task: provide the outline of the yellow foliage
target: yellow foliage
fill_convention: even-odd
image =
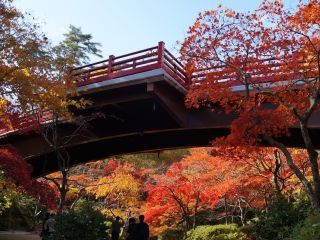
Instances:
[[[13,105],[16,111],[17,110],[27,113],[34,109],[51,110],[60,115],[70,118],[70,114],[68,110],[68,105],[72,104],[78,107],[83,105],[83,101],[79,103],[75,101],[68,103],[69,96],[75,94],[75,85],[70,76],[69,71],[63,62],[59,62],[55,57],[53,49],[45,36],[40,32],[37,24],[33,22],[28,22],[27,18],[13,6],[10,1],[0,1],[0,24],[1,28],[0,35],[0,98],[0,123],[10,127],[9,117],[12,112]]]
[[[117,199],[118,202],[125,203],[128,205],[135,205],[137,198],[139,195],[139,183],[130,175],[128,174],[119,173],[115,174],[111,174],[113,175],[111,176],[102,177],[98,182],[98,186],[96,190],[96,196],[97,198],[101,198],[105,197]]]
[[[127,216],[127,214],[139,214],[139,210],[138,208],[141,204],[141,183],[131,174],[135,171],[130,164],[125,164],[117,169],[109,175],[101,177],[94,186],[90,186],[86,188],[87,192],[92,194],[98,199],[103,199],[105,203],[103,207],[102,212],[106,215],[112,216],[117,215],[122,216],[123,218]]]

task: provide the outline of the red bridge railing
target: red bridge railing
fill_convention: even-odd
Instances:
[[[299,79],[311,79],[317,77],[317,68],[316,63],[307,63],[303,61],[297,62],[292,62],[291,66],[283,61],[275,58],[266,58],[258,60],[256,59],[252,61],[247,63],[243,71],[249,74],[249,79],[248,80],[250,84],[286,84],[290,83],[295,84],[301,80]],[[228,82],[230,86],[241,86],[245,85],[242,79],[240,79],[240,75],[236,68],[231,66],[223,65],[207,68],[200,68],[193,72],[190,78],[192,82],[200,82],[205,79],[209,77],[211,81],[224,82]]]
[[[37,109],[23,114],[15,115],[10,116],[11,120],[11,125],[7,125],[3,124],[0,128],[0,135],[3,135],[9,133],[9,132],[18,130],[21,132],[29,132],[33,130],[38,131],[39,129],[39,124],[44,124],[44,123],[52,121],[54,117],[52,111],[42,111],[39,109]]]
[[[185,72],[184,67],[165,47],[164,42],[159,42],[158,46],[153,47],[120,56],[109,55],[109,59],[79,67],[74,69],[72,73],[76,80],[79,87],[99,82],[144,72],[161,68],[166,71],[169,75],[181,84],[186,87],[190,84],[190,82]]]

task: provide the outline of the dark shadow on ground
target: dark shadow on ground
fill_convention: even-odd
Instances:
[[[4,232],[0,231],[0,240],[40,240],[40,239],[39,235],[35,233],[31,233],[18,231],[11,231],[13,232],[8,231]]]

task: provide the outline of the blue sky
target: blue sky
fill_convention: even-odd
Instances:
[[[84,33],[91,33],[96,41],[102,43],[103,56],[106,57],[111,54],[118,55],[150,47],[156,45],[158,41],[165,41],[167,49],[173,51],[176,46],[176,40],[182,41],[188,28],[194,21],[198,12],[215,8],[218,4],[241,11],[248,11],[256,8],[259,4],[260,0],[150,0],[16,0],[15,5],[23,11],[30,12],[42,26],[43,31],[55,42],[60,41],[63,33],[67,31],[69,25],[71,24],[77,27],[81,27]],[[291,7],[296,0],[286,0],[286,2]]]

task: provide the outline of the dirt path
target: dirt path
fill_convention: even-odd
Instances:
[[[0,240],[40,240],[40,239],[39,235],[33,233],[21,232],[17,231],[11,232],[1,232],[0,230]]]

